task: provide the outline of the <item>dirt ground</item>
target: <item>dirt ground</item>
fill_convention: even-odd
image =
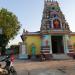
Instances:
[[[75,60],[72,59],[72,60],[49,60],[49,61],[43,61],[43,62],[40,62],[40,61],[31,61],[31,60],[15,60],[14,65],[16,71],[17,71],[18,75],[75,75]],[[39,73],[41,73],[41,74],[38,74],[38,70],[40,70]],[[55,74],[51,74],[51,73],[54,73],[55,72]],[[29,74],[29,72],[31,73]],[[58,74],[56,74],[58,72]],[[49,72],[50,74],[48,74]],[[4,63],[1,63],[4,64]],[[45,74],[45,73],[47,73]],[[45,70],[44,70],[45,69]],[[44,71],[43,71],[44,70]]]
[[[16,69],[21,70],[27,70],[40,69],[48,68],[51,69],[57,69],[61,68],[70,69],[75,69],[75,60],[53,60],[40,62],[31,61],[25,60],[27,61],[23,60],[19,60],[15,62],[14,65]]]

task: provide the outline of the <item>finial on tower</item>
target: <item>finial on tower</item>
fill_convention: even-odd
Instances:
[[[43,1],[50,2],[51,1],[52,2],[55,0],[45,0]]]
[[[50,0],[45,0],[48,1],[52,1]]]

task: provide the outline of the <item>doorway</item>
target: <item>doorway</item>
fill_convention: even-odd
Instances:
[[[63,53],[64,53],[64,49],[63,42],[63,36],[51,36],[52,48],[52,52],[56,54]]]

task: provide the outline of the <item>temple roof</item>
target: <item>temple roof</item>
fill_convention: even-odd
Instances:
[[[29,32],[27,31],[22,34],[23,35],[39,35],[40,33],[40,31],[34,32]]]

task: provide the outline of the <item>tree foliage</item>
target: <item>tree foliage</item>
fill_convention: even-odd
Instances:
[[[17,17],[16,16],[16,15],[4,8],[0,9],[0,28],[2,28],[2,32],[4,39],[1,39],[5,41],[3,42],[7,44],[9,41],[9,40],[15,38],[13,37],[17,35],[19,30],[21,26],[20,22],[19,22]]]

